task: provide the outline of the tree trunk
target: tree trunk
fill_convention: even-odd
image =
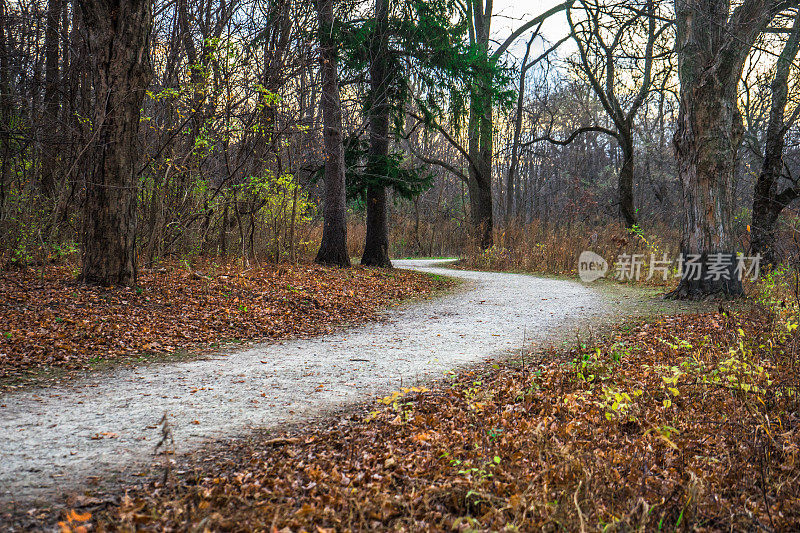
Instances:
[[[796,187],[789,187],[779,194],[777,190],[778,181],[783,172],[783,155],[786,133],[790,124],[784,124],[785,112],[788,99],[788,84],[791,67],[800,47],[800,12],[797,13],[792,32],[779,57],[775,77],[771,85],[771,109],[766,135],[762,168],[754,188],[751,228],[751,254],[761,254],[763,266],[776,265],[778,261],[775,239],[775,224],[783,209],[800,194]]]
[[[470,158],[474,163],[469,166],[469,189],[472,221],[480,249],[492,248],[493,243],[493,213],[491,179],[491,173],[493,133],[492,108],[491,98],[484,83],[480,80],[473,88],[471,97],[469,127],[469,152]]]
[[[735,258],[734,239],[731,233],[729,216],[732,197],[731,187],[737,154],[742,137],[743,129],[736,101],[736,81],[729,86],[722,86],[714,75],[698,80],[682,80],[681,103],[675,141],[678,163],[678,177],[683,189],[684,209],[684,233],[681,248],[684,257],[699,253],[701,266],[697,272],[685,269],[680,283],[673,296],[693,299],[721,293],[727,296],[742,296],[742,282],[733,273],[734,259],[728,274],[732,279],[712,279],[708,271],[710,254],[723,253],[726,258]]]
[[[480,141],[480,152],[477,160],[479,168],[477,179],[479,191],[480,227],[482,231],[481,236],[481,248],[487,249],[493,246],[493,231],[494,227],[493,212],[492,179],[493,145],[493,107],[488,88],[483,87]]]
[[[521,63],[519,79],[519,84],[513,128],[511,157],[506,179],[505,225],[508,226],[513,218],[520,212],[520,190],[518,174],[520,155],[520,142],[523,120],[527,72],[532,67],[549,52],[546,52],[535,61],[528,63],[532,45],[538,34],[538,30],[533,33],[526,46],[526,50]]]
[[[392,268],[392,264],[389,257],[388,248],[388,233],[387,192],[386,187],[370,185],[367,191],[367,209],[365,249],[361,261],[362,265],[375,267]]]
[[[229,207],[230,203],[226,196],[223,211],[221,227],[219,233],[219,241],[218,248],[220,257],[225,260],[227,253],[227,234],[229,223]]]
[[[730,3],[716,0],[675,0],[677,40],[676,45],[679,66],[680,104],[677,128],[674,137],[677,159],[678,178],[682,185],[684,206],[684,231],[681,248],[685,259],[696,259],[697,269],[684,268],[679,286],[668,295],[673,298],[699,299],[712,295],[738,297],[743,295],[741,278],[737,269],[736,246],[730,223],[730,212],[735,165],[744,130],[737,102],[737,88],[745,61],[755,40],[783,5],[782,0],[744,0],[731,14]]]
[[[59,48],[60,42],[59,27],[63,6],[63,0],[49,0],[46,15],[46,23],[44,47],[45,59],[44,114],[44,126],[47,133],[44,140],[44,147],[42,175],[40,186],[42,194],[48,197],[53,197],[55,189],[55,178],[59,153],[57,142],[58,136],[59,104]]]
[[[336,47],[330,36],[334,20],[333,13],[333,0],[317,0],[319,27],[322,88],[323,130],[325,157],[324,181],[325,185],[324,220],[322,242],[315,261],[320,264],[344,267],[350,267],[350,261],[347,249],[346,198],[344,156],[342,141],[342,117],[339,90]]]
[[[511,157],[510,163],[506,178],[506,192],[505,223],[507,227],[513,218],[515,213],[517,195],[516,190],[517,172],[519,164],[519,149],[523,118],[525,89],[527,72],[527,61],[529,56],[533,38],[531,38],[528,42],[525,54],[521,64],[519,83],[514,122]]]
[[[392,267],[388,250],[388,228],[387,195],[386,187],[379,182],[388,179],[389,133],[389,114],[388,89],[389,82],[388,59],[388,44],[386,38],[386,31],[388,24],[389,0],[375,0],[375,30],[372,41],[371,62],[370,67],[371,93],[369,114],[370,142],[367,173],[372,184],[368,185],[367,196],[366,241],[361,263],[366,266],[383,267]]]
[[[470,4],[474,23],[474,40],[482,59],[482,67],[476,73],[471,89],[469,122],[468,127],[469,139],[468,154],[473,163],[469,167],[469,188],[472,220],[478,244],[481,249],[491,248],[493,244],[493,213],[491,179],[493,147],[493,118],[492,99],[490,89],[492,78],[489,55],[489,44],[492,2],[487,2],[486,6],[480,1],[471,0]]]
[[[66,124],[70,131],[70,158],[75,158],[80,150],[79,146],[83,146],[84,125],[80,122],[80,117],[87,116],[86,109],[86,101],[90,92],[86,87],[87,83],[88,55],[84,38],[85,26],[77,0],[73,0],[72,4],[71,25],[69,37],[70,62],[70,70],[66,87],[65,115],[69,118]]]
[[[84,218],[83,264],[81,279],[86,283],[131,285],[136,283],[137,275],[135,248],[137,191],[138,187],[136,143],[143,99],[152,76],[148,54],[148,42],[153,20],[151,0],[88,0],[80,3],[87,34],[88,53],[92,60],[92,78],[94,89],[93,133],[89,151]]]
[[[6,188],[10,183],[11,167],[10,163],[11,151],[11,128],[12,124],[11,117],[10,84],[10,79],[8,59],[8,50],[6,34],[7,30],[6,0],[0,0],[0,124],[2,140],[2,149],[0,167],[0,220],[4,220],[4,215],[6,195]]]
[[[623,157],[623,162],[618,177],[619,212],[621,217],[627,228],[631,228],[637,224],[633,190],[634,176],[634,152],[632,136],[621,135],[620,140],[622,145]]]

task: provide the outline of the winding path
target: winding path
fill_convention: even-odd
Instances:
[[[396,266],[465,279],[465,285],[449,295],[428,301],[400,306],[385,313],[388,320],[309,339],[267,343],[236,353],[196,361],[145,366],[137,369],[122,369],[91,375],[68,385],[10,393],[0,397],[0,503],[30,502],[84,487],[89,477],[136,473],[153,461],[153,448],[160,439],[159,420],[168,412],[178,452],[184,452],[225,436],[240,435],[250,429],[271,428],[304,421],[334,409],[409,385],[441,377],[445,371],[520,347],[525,330],[528,341],[543,342],[556,331],[591,316],[607,314],[611,307],[602,295],[575,282],[511,274],[463,271],[442,268],[435,260],[396,261]]]

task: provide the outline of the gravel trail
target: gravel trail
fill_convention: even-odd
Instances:
[[[161,438],[159,422],[166,411],[179,454],[226,436],[241,435],[252,429],[280,429],[282,425],[302,422],[353,403],[442,376],[448,370],[520,347],[525,329],[528,341],[541,342],[589,317],[610,314],[612,305],[600,293],[574,282],[512,274],[450,270],[440,266],[436,260],[395,261],[396,266],[464,279],[463,286],[440,298],[397,307],[384,313],[388,321],[373,323],[314,338],[262,344],[240,352],[193,361],[120,369],[89,375],[70,384],[0,395],[0,505],[50,499],[87,486],[94,476],[106,478],[138,472],[152,462],[154,446]]]

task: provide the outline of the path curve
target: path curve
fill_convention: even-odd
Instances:
[[[90,375],[71,384],[0,395],[0,503],[28,502],[85,487],[89,476],[135,473],[153,461],[153,448],[160,438],[159,420],[168,412],[178,452],[185,452],[225,436],[240,435],[251,429],[274,428],[307,420],[327,411],[408,386],[440,377],[448,370],[520,347],[525,330],[528,341],[541,342],[560,330],[594,315],[608,314],[610,307],[600,293],[574,282],[513,274],[444,269],[438,260],[397,260],[394,265],[463,279],[466,284],[450,294],[428,301],[400,306],[384,313],[388,320],[309,339],[267,343],[237,353],[200,360],[123,369]]]

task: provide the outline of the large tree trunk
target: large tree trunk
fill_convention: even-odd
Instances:
[[[152,76],[148,54],[148,43],[153,17],[151,0],[87,0],[80,3],[87,34],[88,53],[92,60],[92,77],[94,92],[93,130],[89,153],[84,218],[83,266],[81,276],[83,282],[107,285],[135,285],[137,276],[135,249],[138,158],[136,148],[142,102]]]
[[[789,125],[784,123],[786,107],[788,99],[788,84],[791,67],[800,47],[800,12],[797,13],[792,32],[779,57],[775,77],[771,86],[771,110],[766,135],[762,168],[754,188],[752,217],[751,250],[752,254],[761,254],[763,265],[768,266],[777,264],[778,260],[775,239],[776,222],[784,208],[800,194],[797,187],[788,187],[778,194],[778,182],[783,172],[783,154],[785,142],[785,135]]]
[[[684,230],[681,248],[684,258],[699,264],[697,268],[684,268],[681,282],[669,297],[698,299],[712,295],[735,297],[743,295],[740,273],[737,269],[736,246],[730,223],[733,180],[737,157],[743,134],[743,126],[737,103],[737,88],[745,60],[755,40],[784,3],[780,0],[745,0],[731,14],[729,2],[715,0],[675,0],[677,37],[676,46],[679,64],[680,105],[677,129],[674,138],[677,157],[678,178],[682,185],[684,206]]]
[[[715,75],[694,79],[682,79],[681,100],[678,126],[674,140],[678,162],[678,177],[682,185],[684,205],[684,231],[681,248],[684,258],[699,254],[701,267],[697,270],[685,269],[679,286],[671,295],[682,298],[700,298],[714,294],[739,297],[742,293],[742,283],[734,273],[736,250],[730,227],[730,207],[732,200],[732,183],[738,149],[742,140],[743,128],[736,100],[736,82],[721,84]],[[725,254],[722,259],[732,265],[727,272],[728,279],[714,279],[709,275],[710,254]]]
[[[388,44],[386,38],[386,31],[388,24],[389,0],[375,0],[375,14],[376,26],[372,41],[370,72],[371,84],[371,104],[369,112],[370,134],[370,148],[367,172],[371,180],[387,179],[387,164],[389,153],[389,115],[388,88],[389,82],[388,59]],[[361,264],[367,266],[392,267],[389,256],[387,198],[386,186],[375,183],[368,186],[367,197],[366,239]]]
[[[339,90],[336,47],[330,36],[334,20],[333,15],[333,0],[317,0],[319,27],[322,88],[323,130],[325,158],[324,180],[325,184],[324,221],[322,242],[315,261],[320,264],[344,267],[350,267],[350,261],[347,249],[346,198],[344,157],[342,141],[342,117]]]

